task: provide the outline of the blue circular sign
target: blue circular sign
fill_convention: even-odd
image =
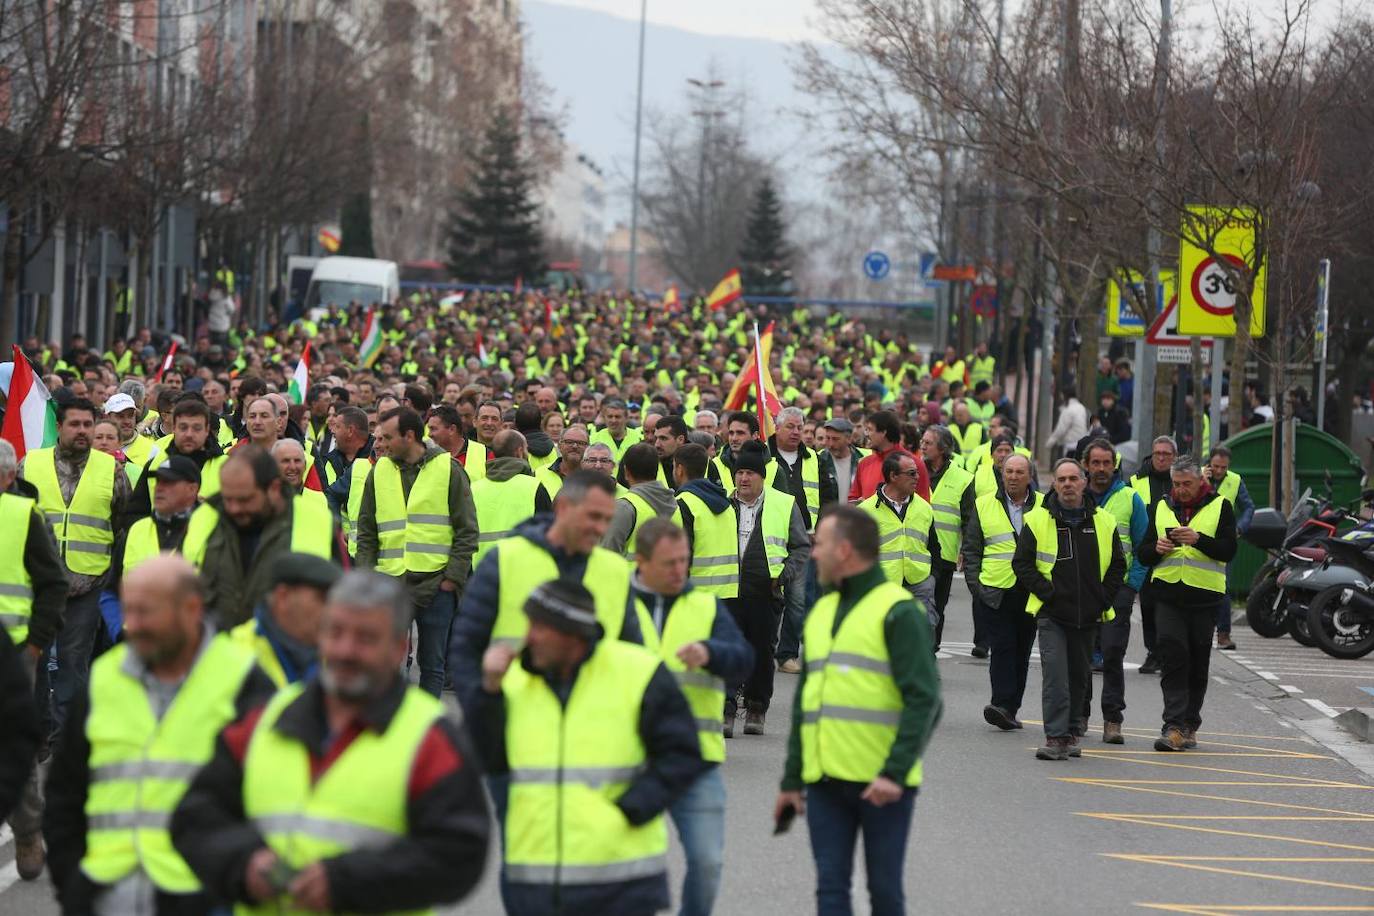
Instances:
[[[866,275],[870,280],[881,280],[889,274],[891,267],[890,259],[885,253],[878,251],[870,251],[863,260],[863,268]]]

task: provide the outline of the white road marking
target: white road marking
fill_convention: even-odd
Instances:
[[[4,893],[14,884],[18,881],[19,877],[17,869],[17,863],[13,861],[0,868],[0,894]]]
[[[1257,675],[1267,680],[1276,681],[1278,680],[1278,676],[1271,672],[1265,671],[1256,671]]]
[[[1303,701],[1329,718],[1333,718],[1339,713],[1335,709],[1320,700],[1304,697]]]
[[[1280,689],[1284,690],[1290,694],[1300,694],[1305,692],[1301,689],[1292,685],[1279,685]]]

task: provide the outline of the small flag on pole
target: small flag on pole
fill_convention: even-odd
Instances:
[[[662,299],[662,305],[665,311],[676,312],[680,307],[680,299],[678,285],[674,284],[669,286]]]
[[[382,347],[382,337],[380,327],[380,317],[375,306],[370,308],[367,314],[363,338],[359,351],[359,364],[365,368],[370,368],[380,354]]]
[[[751,388],[756,393],[760,424],[760,437],[766,441],[775,431],[774,418],[782,408],[769,368],[769,363],[773,338],[774,324],[770,323],[760,336],[757,324],[754,325],[755,345],[750,355],[748,368],[742,370],[730,392],[725,404],[726,410],[740,410],[745,407]]]
[[[161,382],[165,372],[170,371],[173,365],[174,357],[178,348],[178,342],[173,340],[166,355],[163,360],[154,379],[155,384]]]
[[[27,451],[53,446],[57,440],[57,427],[55,410],[49,393],[24,356],[19,346],[13,345],[13,370],[7,395],[7,408],[0,437],[11,443],[18,459],[22,460]]]
[[[288,392],[288,397],[292,404],[305,404],[309,383],[310,353],[311,341],[307,342],[289,383]]]
[[[739,270],[734,268],[718,283],[707,299],[708,310],[714,311],[738,300],[742,294],[742,283]]]
[[[476,336],[476,346],[478,358],[481,365],[486,366],[489,361],[489,356],[482,333],[479,331]]]

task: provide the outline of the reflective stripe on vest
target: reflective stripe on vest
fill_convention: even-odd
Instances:
[[[630,534],[625,543],[623,553],[626,558],[633,560],[637,543],[636,535],[639,529],[648,521],[654,518],[661,517],[657,511],[640,495],[631,491],[622,498],[634,509],[636,517],[635,522]],[[668,517],[677,527],[682,527],[682,519],[680,510],[675,503],[671,516],[661,516]]]
[[[835,619],[839,604],[839,593],[826,594],[816,603],[805,622],[803,640],[806,673],[801,702],[802,779],[809,784],[828,778],[868,784],[883,770],[895,739],[903,705],[901,694],[892,677],[884,627],[887,615],[896,603],[912,600],[909,592],[897,585],[884,582],[867,593],[848,611],[835,632]],[[923,766],[919,759],[905,777],[906,786],[920,786]]]
[[[899,519],[891,507],[876,493],[857,505],[877,521],[879,533],[879,547],[878,562],[888,582],[895,585],[916,584],[925,580],[930,575],[931,559],[928,537],[933,514],[930,504],[914,492],[907,506],[905,519]]]
[[[989,587],[1007,589],[1015,585],[1016,579],[1010,563],[1015,552],[1017,535],[1011,522],[1003,500],[995,492],[978,499],[975,504],[977,519],[982,531],[984,548],[979,574],[979,583]],[[1042,504],[1044,498],[1037,492],[1031,490],[1032,510]]]
[[[689,492],[679,494],[678,501],[691,514],[693,521],[693,536],[690,580],[695,588],[723,599],[738,597],[739,566],[738,549],[738,522],[733,503],[728,504],[725,510],[715,514],[698,495]]]
[[[1058,522],[1043,505],[1025,514],[1023,531],[1027,526],[1035,533],[1037,547],[1036,567],[1046,579],[1052,580],[1052,571],[1058,555]],[[1099,581],[1103,580],[1110,563],[1112,538],[1116,537],[1116,525],[1114,517],[1103,508],[1095,508],[1092,516],[1099,561]],[[1042,600],[1032,592],[1027,601],[1026,612],[1034,616],[1043,604]],[[1101,611],[1101,620],[1108,621],[1114,619],[1115,614],[1110,605]],[[1107,596],[1109,602],[1112,596]]]
[[[694,587],[676,599],[668,612],[663,634],[659,637],[648,608],[641,602],[637,601],[646,647],[658,654],[674,677],[687,699],[695,720],[703,759],[721,763],[726,757],[721,717],[725,701],[725,682],[704,669],[689,670],[676,654],[682,647],[695,642],[704,642],[710,638],[717,611],[717,597]]]
[[[762,528],[761,534],[767,560],[770,578],[775,579],[782,575],[788,552],[788,538],[793,510],[794,500],[791,495],[765,487],[763,494],[763,506],[756,524],[761,524]]]
[[[662,813],[640,826],[631,826],[615,803],[647,758],[637,728],[645,691],[661,660],[643,647],[602,639],[581,667],[566,703],[560,701],[542,677],[531,675],[520,665],[512,665],[501,682],[506,706],[506,744],[511,773],[506,820],[503,828],[505,877],[512,884],[602,884],[661,874],[666,870],[667,832]]]
[[[1213,559],[1194,546],[1179,546],[1163,557],[1151,570],[1152,578],[1162,582],[1181,583],[1197,588],[1220,593],[1226,591],[1226,564]],[[1218,498],[1212,500],[1194,515],[1188,527],[1200,534],[1215,537],[1225,499]],[[1156,508],[1156,535],[1158,539],[1167,539],[1165,530],[1182,526],[1167,501],[1161,501]]]
[[[950,564],[957,561],[962,532],[961,501],[964,489],[972,484],[972,476],[966,471],[950,463],[930,495],[941,559]]]
[[[244,759],[242,796],[245,815],[286,865],[295,870],[354,851],[383,849],[407,834],[408,787],[421,743],[444,714],[439,701],[411,686],[383,734],[366,727],[316,780],[313,776],[309,752],[302,743],[275,728],[284,710],[302,694],[301,684],[283,689],[270,701],[255,728]],[[285,896],[256,908],[241,908],[240,912],[267,913],[297,912]]]
[[[449,493],[452,459],[445,453],[424,462],[411,488],[408,498],[404,497],[400,470],[391,458],[380,458],[372,470],[375,501],[375,516],[378,539],[377,571],[397,577],[406,572],[437,572],[447,565],[452,543],[453,531],[450,521]]]
[[[537,493],[541,485],[536,477],[525,474],[518,474],[506,480],[496,481],[487,476],[472,482],[471,487],[479,531],[479,543],[472,560],[474,569],[495,543],[511,536],[518,525],[534,515]]]
[[[497,544],[500,591],[496,618],[491,636],[492,643],[516,646],[522,644],[528,629],[528,620],[524,612],[524,604],[534,589],[544,583],[561,577],[556,563],[546,549],[518,534]],[[596,600],[596,616],[605,631],[604,640],[619,639],[629,601],[630,567],[618,554],[596,546],[588,559],[582,582]]]
[[[174,894],[194,893],[201,885],[172,845],[167,825],[195,773],[210,760],[218,733],[236,717],[235,701],[253,665],[252,654],[220,635],[207,644],[161,719],[154,718],[153,707],[139,678],[126,669],[128,645],[118,645],[93,662],[89,687],[90,707],[84,726],[90,749],[90,783],[84,809],[87,820],[86,848],[80,867],[87,878],[100,885],[112,885],[140,868],[159,889]]]
[[[32,579],[23,560],[32,517],[37,505],[33,499],[8,493],[0,493],[0,531],[6,532],[5,559],[0,565],[0,623],[16,646],[22,646],[27,640],[31,620],[33,596]]]
[[[78,575],[100,575],[109,568],[114,535],[111,518],[116,467],[114,457],[94,449],[90,450],[79,481],[73,493],[70,506],[64,503],[57,475],[55,448],[47,448],[28,452],[24,464],[24,477],[39,490],[39,505],[54,533],[68,570]]]

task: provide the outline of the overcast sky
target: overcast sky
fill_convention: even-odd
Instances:
[[[783,41],[796,41],[821,37],[813,25],[817,17],[815,0],[648,0],[648,20],[653,23],[680,28],[700,33],[762,38]],[[554,3],[591,9],[630,19],[639,19],[641,0],[549,0]]]

